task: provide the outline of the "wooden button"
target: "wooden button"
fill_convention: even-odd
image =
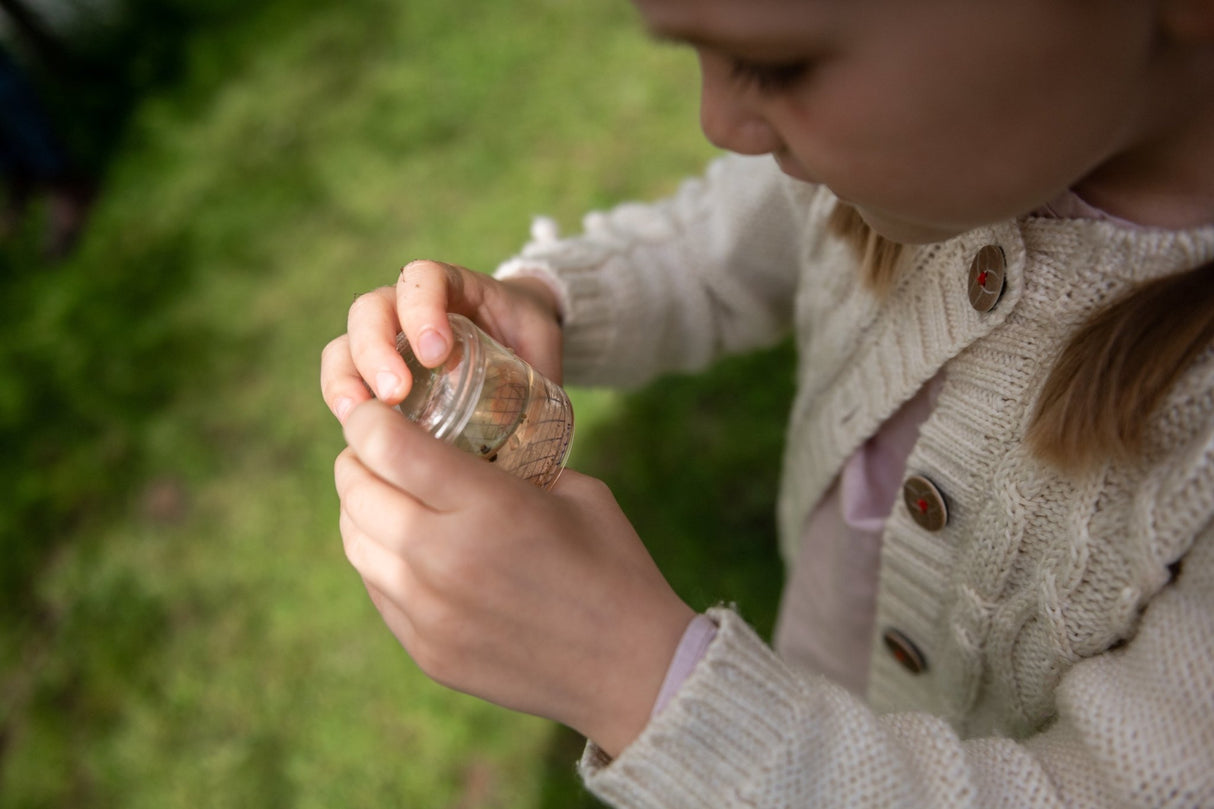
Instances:
[[[980,249],[971,262],[969,275],[968,288],[969,299],[974,309],[980,312],[988,312],[994,308],[1002,293],[1005,285],[1006,258],[1003,250],[997,245],[987,245]]]
[[[938,531],[946,525],[948,518],[947,505],[943,496],[931,481],[922,476],[912,475],[905,481],[903,491],[904,501],[914,521],[927,531]]]
[[[883,641],[887,649],[897,662],[912,674],[919,674],[927,669],[927,662],[921,651],[905,634],[894,628],[890,627],[885,629],[882,635]]]

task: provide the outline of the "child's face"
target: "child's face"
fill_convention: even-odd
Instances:
[[[1036,208],[1094,172],[1128,147],[1147,102],[1145,75],[1155,33],[1148,4],[1131,0],[660,0],[633,0],[655,35],[692,43],[699,56],[702,73],[701,123],[709,139],[722,148],[749,154],[772,153],[785,172],[799,179],[823,183],[856,207],[877,232],[898,241],[933,241]]]

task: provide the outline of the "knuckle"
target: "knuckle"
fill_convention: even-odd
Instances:
[[[457,450],[425,432],[424,428],[413,423],[397,412],[391,420],[385,419],[383,423],[375,426],[366,444],[360,445],[360,454],[373,459],[377,467],[393,468],[404,478],[418,486],[423,486],[426,482],[449,478],[455,473],[450,463],[461,460]]]
[[[343,552],[349,564],[357,570],[362,570],[362,562],[364,555],[360,546],[360,541],[351,534],[343,532],[342,536],[343,542]]]
[[[450,550],[450,543],[445,543],[440,547],[436,545],[428,548],[425,553],[420,554],[416,563],[419,577],[435,592],[448,594],[452,597],[461,592],[473,579],[472,566],[463,555]]]
[[[334,359],[339,359],[349,352],[349,338],[347,334],[342,334],[328,342],[323,348],[321,352],[321,356],[322,364],[330,362]]]
[[[348,562],[357,570],[362,570],[365,565],[366,555],[363,537],[354,527],[347,515],[343,512],[339,525],[340,534],[342,538],[343,551]]]
[[[393,474],[397,473],[399,464],[419,465],[418,460],[409,456],[406,437],[398,430],[392,429],[394,425],[374,424],[358,449],[359,455],[371,469],[388,470]],[[429,477],[429,470],[425,475]]]
[[[349,309],[349,321],[354,322],[363,318],[369,312],[381,311],[384,306],[384,290],[389,288],[379,288],[362,294],[356,297]]]
[[[457,291],[462,291],[465,277],[463,268],[457,266],[445,263],[441,265],[447,285],[453,290]]]
[[[326,377],[322,377],[320,386],[322,399],[325,402],[332,408],[338,399],[349,390],[344,378]]]
[[[435,276],[436,272],[441,272],[441,264],[432,260],[421,259],[411,261],[402,268],[398,282],[406,285],[413,284],[419,284]]]
[[[458,293],[463,289],[464,277],[462,268],[445,262],[426,259],[418,259],[410,262],[403,267],[399,276],[398,285],[404,295],[408,296],[411,290],[418,289],[426,290],[436,287],[445,287],[452,292]]]
[[[368,490],[366,486],[356,482],[345,487],[344,491],[340,494],[341,507],[355,522],[360,523],[370,514],[374,514],[374,504],[368,496]]]
[[[343,493],[349,472],[349,466],[353,459],[353,455],[352,450],[347,447],[340,452],[334,460],[333,471],[334,483],[340,499]]]
[[[390,512],[391,519],[382,521],[382,526],[375,533],[374,538],[378,545],[399,558],[407,555],[418,534],[418,522],[413,511],[406,507],[395,507]],[[350,493],[349,507],[352,512],[362,514],[374,514],[381,510],[384,504],[377,498],[371,497],[367,491],[356,489]]]
[[[342,512],[353,521],[363,524],[371,524],[375,526],[371,532],[373,541],[390,552],[399,554],[407,550],[418,531],[418,522],[415,511],[409,507],[408,502],[397,498],[386,499],[383,493],[373,484],[357,482],[343,487],[339,494]]]
[[[369,309],[375,305],[375,299],[369,292],[356,298],[349,308],[349,320],[352,322],[359,320],[365,313]]]
[[[397,425],[387,424],[383,418],[365,420],[359,424],[358,435],[352,438],[352,445],[358,457],[365,466],[374,469],[390,468],[396,464],[405,456],[398,431],[391,428]]]
[[[320,352],[320,379],[323,391],[331,388],[333,383],[340,379],[344,368],[348,367],[351,356],[348,336],[344,334],[328,342]]]
[[[586,475],[577,476],[573,486],[577,489],[580,496],[597,500],[607,498],[613,496],[609,487],[605,482],[598,478]]]

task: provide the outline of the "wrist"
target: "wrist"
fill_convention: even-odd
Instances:
[[[535,303],[559,325],[563,324],[564,318],[564,308],[562,298],[549,282],[538,276],[527,274],[517,274],[501,280],[502,284],[520,292]]]
[[[706,654],[709,646],[715,638],[718,628],[716,623],[705,614],[701,613],[695,616],[684,631],[670,664],[651,712],[651,716],[657,716],[671,701],[682,685]]]
[[[637,623],[637,629],[620,641],[621,652],[610,665],[610,670],[602,672],[596,679],[601,684],[584,728],[579,728],[584,735],[610,756],[615,757],[637,738],[647,725],[676,651],[688,626],[697,615],[690,607],[676,598],[665,608],[660,616],[649,616]]]

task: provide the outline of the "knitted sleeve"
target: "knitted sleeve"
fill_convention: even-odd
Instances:
[[[1026,739],[959,738],[947,723],[928,714],[875,714],[845,690],[822,679],[805,678],[786,667],[733,612],[718,609],[711,614],[721,627],[706,656],[662,714],[613,762],[589,745],[580,767],[590,789],[611,805],[628,809],[695,809],[737,807],[1177,807],[1214,807],[1214,531],[1207,530],[1185,557],[1181,574],[1148,604],[1136,637],[1125,646],[1077,663],[1060,681],[1055,719],[1045,730]]]
[[[562,303],[565,329],[564,368],[566,381],[578,384],[638,385],[663,372],[698,370],[720,355],[772,344],[790,328],[797,275],[797,245],[806,221],[805,203],[817,190],[795,190],[770,159],[729,156],[713,162],[703,177],[687,181],[674,196],[654,204],[628,204],[586,216],[582,235],[559,239],[550,223],[541,220],[521,254],[504,263],[495,274],[500,279],[527,275],[548,281]]]

